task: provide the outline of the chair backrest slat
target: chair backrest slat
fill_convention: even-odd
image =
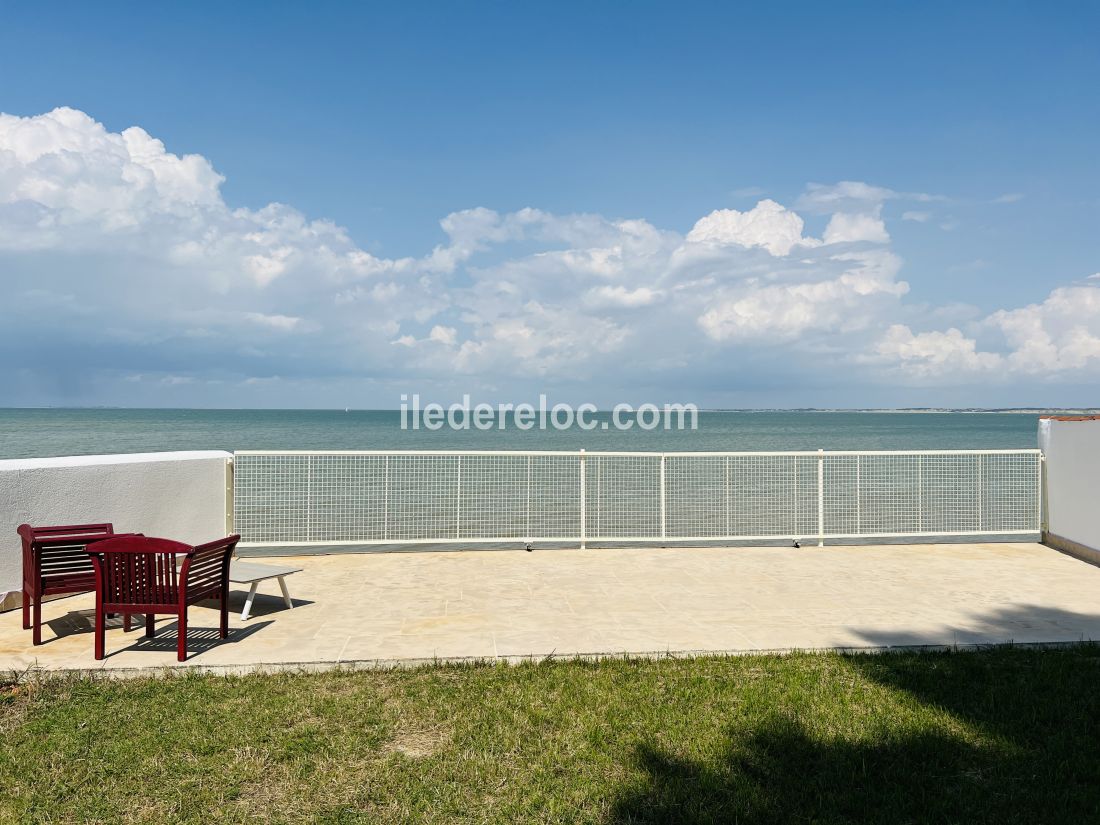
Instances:
[[[241,536],[235,534],[195,547],[188,555],[180,571],[181,586],[185,592],[185,600],[190,604],[208,597],[223,594],[228,588],[228,577],[232,555]]]
[[[94,570],[86,551],[87,545],[114,536],[112,523],[91,524],[44,526],[20,525],[18,529],[23,551],[23,571],[24,587],[29,588],[36,598],[93,589],[95,583]]]
[[[104,602],[112,605],[138,607],[145,605],[189,604],[202,599],[225,594],[228,588],[229,563],[240,536],[234,535],[192,548],[186,552],[182,566],[177,568],[177,557],[183,553],[177,550],[150,549],[151,543],[164,540],[149,540],[136,536],[126,536],[96,544],[88,551],[101,576]]]
[[[24,534],[24,529],[29,533],[31,538],[79,537],[91,534],[114,534],[113,525],[109,523],[100,523],[96,524],[89,524],[58,526],[44,526],[34,527],[30,525],[20,525],[19,533]]]
[[[101,571],[104,603],[135,606],[157,604],[161,605],[179,603],[179,592],[175,561],[177,553],[171,550],[149,550],[145,539],[141,537],[122,537],[95,545],[88,551]]]

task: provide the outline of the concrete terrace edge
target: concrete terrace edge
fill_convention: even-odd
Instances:
[[[1083,638],[1077,641],[976,643],[841,647],[609,652],[566,654],[531,654],[488,657],[450,657],[261,663],[234,665],[190,665],[119,668],[104,667],[49,669],[35,667],[6,671],[11,683],[24,683],[35,680],[74,677],[101,677],[106,679],[177,678],[206,675],[233,676],[401,670],[424,667],[510,665],[547,661],[584,662],[678,659],[725,658],[756,656],[827,655],[887,655],[897,653],[977,652],[1003,648],[1042,649],[1068,649],[1097,644],[1098,640]]]
[[[1088,546],[1049,532],[1045,532],[1042,537],[1043,544],[1065,554],[1095,566],[1100,566],[1100,551]]]

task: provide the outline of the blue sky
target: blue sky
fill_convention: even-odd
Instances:
[[[0,281],[14,298],[0,313],[0,403],[270,406],[395,406],[400,392],[519,401],[540,390],[574,401],[677,400],[724,406],[1091,405],[1100,357],[1100,249],[1097,244],[1100,9],[1093,4],[787,4],[774,9],[726,4],[191,4],[138,7],[120,4],[3,4],[0,46]],[[132,126],[161,144],[162,156],[120,136]],[[43,315],[60,319],[52,336],[27,325]],[[43,119],[62,106],[85,118]]]

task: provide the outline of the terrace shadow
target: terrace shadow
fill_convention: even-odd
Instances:
[[[273,623],[269,620],[230,629],[227,638],[221,638],[217,627],[205,627],[188,624],[187,629],[186,649],[189,657],[225,645],[238,643]],[[107,651],[108,658],[117,653],[129,651],[175,652],[178,638],[178,622],[174,621],[169,624],[157,627],[157,635],[151,638],[144,636],[144,628],[140,628],[141,636],[129,646]]]
[[[148,638],[144,635],[144,617],[134,616],[130,633],[123,636],[122,640],[133,643],[115,648],[110,647],[114,642],[114,637],[109,637],[107,658],[125,651],[148,651],[167,652],[176,650],[178,622],[173,620],[170,624],[158,624],[156,637]],[[270,620],[253,622],[243,627],[230,627],[228,638],[222,639],[216,626],[206,627],[188,623],[187,648],[189,654],[195,654],[222,645],[241,641],[274,622]],[[62,616],[45,623],[57,637],[78,634],[92,634],[94,630],[95,609],[82,609],[69,612]],[[123,628],[124,624],[122,616],[108,616],[105,621],[107,630]],[[295,607],[307,603],[296,600]],[[283,610],[287,609],[280,599],[279,603]],[[162,620],[171,617],[163,615]]]
[[[53,634],[54,638],[60,638],[65,636],[83,634],[90,634],[94,632],[95,608],[88,608],[69,611],[63,615],[43,621],[43,626],[49,629]],[[121,615],[108,615],[105,620],[105,626],[108,630],[122,628],[125,623]],[[134,618],[132,627],[137,628],[143,621],[139,618]],[[44,642],[54,641],[50,638],[44,638]]]
[[[256,592],[250,614],[251,619],[261,616],[276,614],[309,605],[314,604],[314,601],[292,595],[293,608],[288,608],[283,600],[281,594],[264,593]],[[231,590],[229,596],[228,605],[231,613],[240,614],[247,598],[247,591]]]
[[[964,625],[954,628],[953,645],[972,646],[1014,644],[1018,645],[1064,643],[1076,643],[1100,641],[1100,599],[1095,613],[1082,613],[1044,605],[1018,604],[993,610],[973,611]],[[928,635],[920,632],[884,631],[855,627],[848,630],[866,642],[866,646],[878,648],[937,647],[942,645],[929,645]]]

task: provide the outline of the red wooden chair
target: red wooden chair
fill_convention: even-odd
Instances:
[[[109,523],[75,525],[33,527],[25,523],[17,528],[22,542],[23,562],[22,596],[24,629],[33,628],[33,645],[41,645],[41,604],[45,596],[85,592],[95,589],[95,573],[86,549],[87,545],[114,537],[113,525]],[[125,627],[129,630],[129,616]]]
[[[233,535],[195,547],[167,539],[127,536],[98,542],[88,549],[95,572],[96,605],[95,626],[95,659],[105,659],[105,617],[111,613],[146,615],[146,637],[155,635],[154,614],[171,614],[178,617],[177,659],[184,662],[186,656],[187,606],[208,599],[220,600],[220,638],[228,635],[228,594],[230,561],[240,536]],[[182,565],[177,567],[178,556],[184,556]]]

